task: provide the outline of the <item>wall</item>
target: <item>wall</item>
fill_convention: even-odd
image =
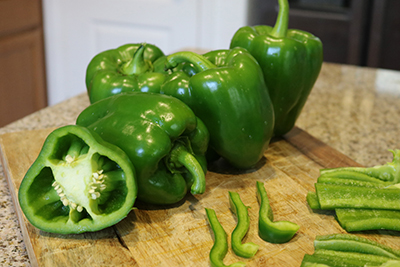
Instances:
[[[128,43],[147,42],[159,46],[166,54],[186,48],[217,49],[228,48],[230,39],[238,28],[247,24],[247,0],[57,0],[44,0],[43,5],[48,93],[49,105],[53,105],[78,94],[85,92],[85,73],[87,64],[96,53]]]

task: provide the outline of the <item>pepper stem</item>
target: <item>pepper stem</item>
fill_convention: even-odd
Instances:
[[[205,189],[205,175],[203,170],[200,164],[194,156],[182,145],[177,145],[174,150],[171,154],[171,162],[180,164],[184,166],[189,172],[191,176],[191,180],[193,183],[191,186],[191,191],[192,195],[204,193]]]
[[[132,59],[122,65],[120,69],[120,72],[126,75],[140,74],[145,72],[149,70],[151,67],[149,63],[144,59],[145,44],[141,44],[140,46],[135,52]]]
[[[270,35],[275,36],[273,37],[280,38],[285,37],[288,29],[289,17],[289,5],[288,0],[278,0],[279,4],[279,9],[277,19],[274,27],[270,33]]]
[[[165,68],[166,70],[171,69],[175,67],[180,63],[187,62],[191,63],[195,67],[198,72],[217,67],[211,62],[203,56],[193,52],[187,51],[180,51],[182,52],[177,52],[168,56],[166,62]]]
[[[84,143],[79,139],[73,139],[67,152],[65,156],[65,160],[70,163],[76,159],[81,153],[81,151],[84,147]]]

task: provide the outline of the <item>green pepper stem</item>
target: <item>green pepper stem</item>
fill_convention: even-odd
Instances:
[[[171,69],[175,67],[180,63],[187,62],[191,63],[196,68],[197,72],[198,72],[217,67],[211,62],[203,56],[193,52],[187,51],[181,51],[183,52],[179,52],[169,55],[167,58],[166,62],[165,69]]]
[[[203,169],[200,164],[194,156],[185,149],[180,149],[178,155],[177,159],[179,163],[180,163],[189,171],[192,176],[193,183],[190,189],[191,193],[194,195],[199,194],[203,194],[206,189],[206,180]]]
[[[81,151],[84,146],[83,142],[79,139],[73,139],[71,143],[69,148],[68,149],[67,154],[64,156],[68,157],[67,156],[71,159],[76,159],[81,153]]]
[[[146,61],[144,58],[145,44],[142,44],[135,52],[132,59],[122,65],[120,69],[120,72],[126,75],[140,74],[145,72],[149,70],[150,69],[150,65]]]
[[[206,189],[206,180],[205,175],[203,169],[198,161],[194,155],[192,155],[185,146],[181,144],[177,144],[174,148],[171,153],[170,162],[176,166],[183,165],[190,174],[191,175],[190,180],[192,183],[190,190],[193,195],[205,193],[204,192]]]
[[[288,0],[278,0],[279,4],[279,9],[277,19],[274,27],[270,33],[270,35],[275,36],[273,37],[280,38],[285,37],[288,29],[289,17],[289,5]]]

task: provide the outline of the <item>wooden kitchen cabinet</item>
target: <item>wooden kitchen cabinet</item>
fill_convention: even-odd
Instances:
[[[42,22],[41,1],[37,0],[0,0],[0,127],[12,122],[44,107],[47,105],[44,58],[44,51]]]
[[[324,49],[324,61],[389,69],[400,70],[400,54],[398,50],[400,42],[400,0],[289,0],[290,9],[289,18],[289,27],[307,31],[319,37],[323,43]],[[253,25],[259,24],[274,25],[278,9],[278,0],[252,0],[250,10],[254,12],[249,23]]]
[[[365,27],[369,13],[369,0],[289,0],[290,9],[289,16],[289,28],[300,29],[311,33],[320,38],[324,46],[324,61],[360,65],[364,64],[365,54],[365,45],[367,38]],[[274,0],[256,0],[256,6],[252,7],[255,15],[250,23],[257,24],[264,24],[273,26],[275,24],[278,8],[278,1]]]

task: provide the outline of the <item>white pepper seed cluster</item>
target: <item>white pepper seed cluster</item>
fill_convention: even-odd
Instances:
[[[63,204],[65,206],[70,206],[70,208],[75,209],[79,212],[81,212],[83,211],[83,207],[75,203],[67,198],[61,186],[56,182],[58,181],[54,181],[52,185],[52,186],[57,193],[60,198],[60,200]]]
[[[66,154],[65,161],[70,164],[71,163],[75,160],[75,157],[72,156],[68,154],[67,156]]]
[[[104,182],[104,177],[103,170],[99,170],[99,171],[93,173],[92,176],[92,181],[90,184],[90,189],[88,192],[93,200],[94,200],[100,197],[102,191],[106,189],[106,185]]]

